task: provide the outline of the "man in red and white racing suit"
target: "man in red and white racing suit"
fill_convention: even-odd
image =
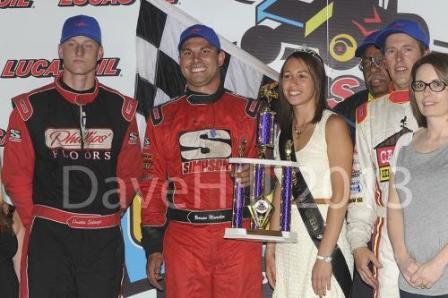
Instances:
[[[230,175],[232,168],[228,161],[228,157],[237,157],[241,146],[245,157],[256,157],[256,119],[258,103],[225,91],[222,86],[219,71],[224,59],[224,54],[220,49],[219,39],[211,28],[201,25],[195,25],[183,31],[179,45],[181,70],[187,81],[187,94],[153,110],[148,122],[144,144],[144,157],[146,176],[142,184],[142,243],[148,258],[147,270],[150,283],[160,289],[160,267],[163,259],[166,270],[166,297],[262,297],[261,243],[223,239],[225,228],[231,225],[233,197],[233,179]]]
[[[363,247],[367,249],[367,244],[372,236],[372,247],[374,255],[381,264],[382,268],[375,267],[375,272],[378,276],[379,289],[381,294],[379,297],[398,297],[398,290],[396,278],[398,273],[390,243],[387,235],[386,218],[386,207],[388,195],[389,168],[389,160],[392,155],[396,142],[402,134],[417,129],[417,123],[413,116],[410,104],[408,91],[394,91],[388,95],[365,104],[357,109],[356,126],[356,145],[353,164],[351,197],[348,214],[348,237],[353,251]]]
[[[356,143],[352,175],[351,196],[347,214],[348,226],[348,236],[355,258],[362,265],[357,268],[363,280],[375,288],[375,297],[390,298],[399,297],[398,282],[398,268],[395,261],[392,248],[387,234],[386,217],[386,206],[388,198],[390,165],[389,161],[393,153],[398,138],[406,132],[413,131],[418,127],[409,100],[409,89],[411,77],[410,73],[414,63],[428,51],[429,38],[417,22],[406,20],[396,20],[383,29],[381,33],[377,38],[377,44],[381,47],[385,57],[386,65],[396,91],[370,102],[366,103],[358,108],[356,114]],[[367,243],[372,239],[372,252],[367,247]],[[370,261],[374,266],[373,274],[368,267]]]

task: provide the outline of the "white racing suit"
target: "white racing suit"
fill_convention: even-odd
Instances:
[[[392,156],[398,138],[406,132],[413,131],[417,128],[417,123],[413,115],[408,91],[396,91],[364,104],[357,109],[356,116],[356,142],[354,155],[351,190],[351,195],[348,210],[347,220],[348,224],[348,239],[352,250],[361,247],[367,247],[367,243],[372,239],[372,250],[383,267],[373,271],[379,282],[379,290],[375,292],[375,297],[388,298],[399,298],[398,279],[399,271],[393,256],[393,251],[387,234],[386,215],[386,207],[388,198],[390,165],[389,161]]]

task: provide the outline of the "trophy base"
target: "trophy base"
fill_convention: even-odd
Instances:
[[[251,240],[261,241],[293,243],[297,242],[297,233],[293,232],[278,231],[260,230],[255,230],[240,228],[226,228],[225,231],[224,238],[228,239]]]

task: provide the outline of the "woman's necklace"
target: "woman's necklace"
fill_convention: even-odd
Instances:
[[[307,128],[311,123],[309,122],[304,125],[299,127],[294,123],[293,122],[293,126],[294,132],[296,136],[300,136]]]

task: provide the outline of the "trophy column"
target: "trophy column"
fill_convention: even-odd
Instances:
[[[293,170],[292,167],[284,167],[282,170],[282,181],[281,188],[282,186],[281,197],[280,225],[281,231],[288,232],[290,231],[291,209],[292,185]],[[292,147],[292,143],[289,139],[285,147],[286,159],[291,162]]]
[[[234,188],[234,199],[233,203],[232,224],[232,228],[242,228],[243,211],[245,199],[244,189],[241,185],[239,181],[235,181]],[[243,153],[245,148],[246,141],[243,139],[239,147],[239,157],[243,157]],[[237,172],[241,171],[243,164],[237,164],[235,169]]]
[[[270,201],[264,196],[265,165],[259,164],[255,164],[254,183],[254,190],[251,199],[251,203],[248,207],[251,214],[252,223],[251,226],[252,230],[261,230],[265,229],[269,221],[274,208]],[[260,111],[258,123],[257,142],[259,159],[266,159],[266,151],[273,148],[274,144],[274,130],[275,124],[274,122],[275,112],[270,109],[270,99],[268,99],[268,104]]]

